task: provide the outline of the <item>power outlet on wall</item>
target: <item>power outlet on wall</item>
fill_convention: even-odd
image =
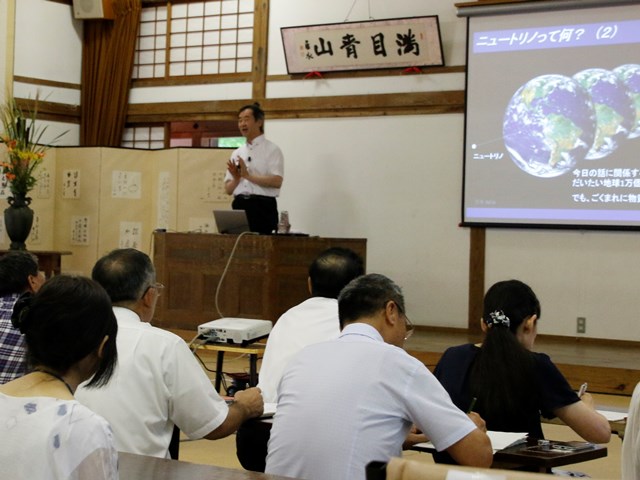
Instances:
[[[584,317],[577,317],[577,321],[576,332],[579,334],[585,334],[586,332],[586,318]]]

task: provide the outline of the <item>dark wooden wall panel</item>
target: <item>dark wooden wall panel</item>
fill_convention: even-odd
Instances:
[[[319,253],[329,247],[338,246],[350,248],[360,254],[366,262],[366,239],[347,239],[312,237],[244,235],[240,238],[220,288],[218,300],[219,314],[215,302],[216,290],[238,236],[228,235],[185,233],[155,233],[153,256],[159,282],[165,282],[167,293],[159,298],[153,324],[164,328],[196,330],[198,325],[224,316],[229,317],[258,318],[276,321],[283,312],[309,297],[307,286],[308,267]]]

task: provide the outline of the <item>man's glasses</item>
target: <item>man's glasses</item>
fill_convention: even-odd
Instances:
[[[405,328],[406,332],[404,338],[405,341],[409,339],[415,331],[415,327],[408,317],[395,301],[391,300],[396,304],[397,309],[404,318],[405,322]]]
[[[405,321],[405,326],[406,332],[404,338],[405,341],[409,339],[415,331],[415,327],[410,320],[407,315],[403,313],[403,314]]]
[[[143,296],[146,295],[147,291],[152,288],[156,289],[157,296],[159,297],[165,287],[162,283],[158,282],[157,282],[148,286],[143,295]]]

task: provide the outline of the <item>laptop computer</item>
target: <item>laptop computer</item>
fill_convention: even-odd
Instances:
[[[213,213],[218,232],[222,234],[237,234],[250,231],[248,220],[244,210],[214,210]]]

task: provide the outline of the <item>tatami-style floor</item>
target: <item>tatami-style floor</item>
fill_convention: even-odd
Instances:
[[[211,464],[231,468],[242,469],[235,455],[235,439],[233,435],[225,439],[214,441],[200,440],[196,441],[182,440],[180,448],[180,460],[197,463]],[[594,478],[605,479],[620,479],[620,461],[621,439],[614,435],[608,446],[608,457],[574,465],[568,465],[562,469],[582,472]],[[614,395],[594,394],[596,403],[610,408],[621,409],[628,408],[630,397],[625,395]],[[557,440],[580,440],[567,426],[545,424],[544,429],[546,438]],[[249,361],[247,357],[229,355],[225,358],[224,371],[229,373],[248,372]],[[421,344],[428,344],[428,350],[438,350],[437,346],[433,347],[433,342],[443,341],[443,346],[447,341],[444,337],[440,340],[420,338],[425,334],[419,332],[415,339],[407,346],[409,350],[419,348]],[[206,352],[201,350],[199,355],[207,369],[215,370],[215,358],[213,352]],[[403,455],[422,462],[431,463],[432,459],[430,454],[407,451]],[[213,372],[208,372],[209,376],[213,379]]]

